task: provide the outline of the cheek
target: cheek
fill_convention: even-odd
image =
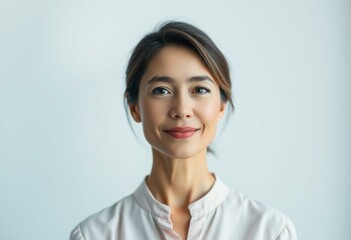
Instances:
[[[220,106],[220,102],[214,101],[211,102],[203,106],[200,112],[201,112],[201,114],[206,123],[210,124],[214,124],[217,125],[217,123],[219,115]]]
[[[163,106],[159,104],[155,104],[154,102],[150,101],[144,101],[141,107],[141,115],[142,121],[145,127],[148,127],[153,128],[154,125],[155,127],[161,122],[164,117],[165,110]]]

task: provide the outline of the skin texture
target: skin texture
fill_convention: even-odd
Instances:
[[[211,188],[215,180],[213,176],[208,170],[206,158],[207,148],[215,136],[218,122],[224,114],[225,104],[221,101],[219,87],[200,58],[189,49],[178,46],[171,45],[164,48],[152,58],[145,73],[140,82],[140,89],[137,104],[130,104],[129,107],[134,120],[142,123],[144,134],[152,148],[153,162],[151,173],[147,179],[147,183],[152,193],[157,200],[171,207],[171,220],[173,224],[173,229],[182,239],[186,239],[191,217],[188,209],[188,205],[204,196]],[[186,127],[196,128],[195,134],[186,138],[175,138],[164,131],[174,127]]]

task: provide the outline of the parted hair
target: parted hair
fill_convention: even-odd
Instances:
[[[229,102],[233,110],[235,108],[232,100],[231,83],[230,73],[228,63],[223,54],[205,32],[190,24],[184,22],[174,21],[170,21],[164,23],[153,32],[150,33],[143,37],[134,49],[129,60],[126,71],[126,87],[124,96],[127,103],[132,104],[137,103],[139,91],[140,82],[145,72],[152,57],[168,45],[176,45],[185,47],[193,51],[200,58],[207,68],[220,88],[221,100],[224,102]]]

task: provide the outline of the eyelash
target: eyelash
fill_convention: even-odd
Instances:
[[[166,88],[162,87],[158,87],[152,90],[152,92],[153,95],[164,95],[170,93],[170,92],[171,91]],[[201,90],[205,90],[205,92],[195,92],[195,94],[199,94],[201,95],[206,93],[210,93],[211,91],[211,90],[205,87],[195,87],[193,91]],[[158,91],[166,91],[169,93],[161,93]]]
[[[168,92],[169,93],[171,92],[166,88],[162,87],[158,87],[152,90],[152,92],[153,95],[165,95],[162,93],[158,93],[158,91],[162,90],[163,91],[164,90]]]
[[[211,91],[211,90],[205,87],[196,87],[195,90],[199,90],[199,89],[204,90],[206,91],[198,94],[201,94],[210,93]]]

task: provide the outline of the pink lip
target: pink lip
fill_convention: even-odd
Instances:
[[[173,127],[175,128],[171,128],[166,130],[163,130],[168,134],[175,138],[183,139],[184,138],[188,138],[195,134],[198,129],[190,127]]]

